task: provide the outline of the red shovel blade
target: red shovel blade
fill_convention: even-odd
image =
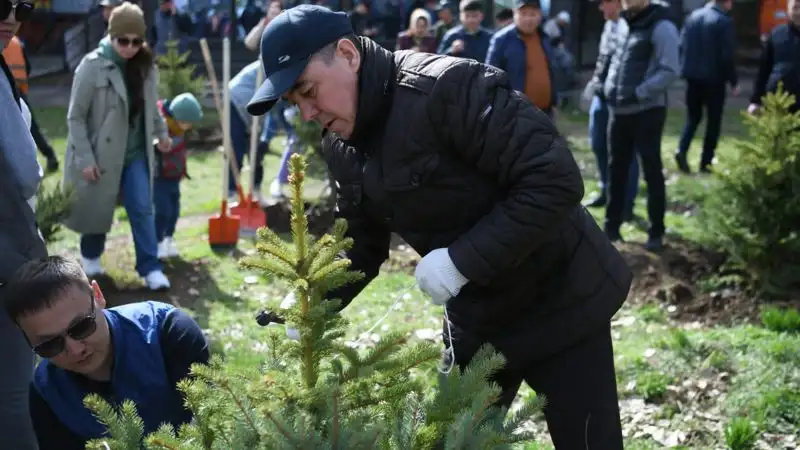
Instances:
[[[241,220],[237,215],[229,215],[227,212],[227,201],[223,201],[220,214],[214,216],[209,219],[208,225],[209,243],[212,248],[221,250],[235,248],[238,242]]]
[[[260,228],[266,226],[266,214],[258,202],[253,199],[250,195],[245,201],[231,208],[231,212],[239,217],[241,225],[240,231],[244,234],[253,234]]]

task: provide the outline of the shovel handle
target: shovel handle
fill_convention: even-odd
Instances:
[[[240,201],[243,203],[245,199],[241,186],[241,176],[231,145],[224,145],[226,137],[230,138],[229,122],[230,118],[225,118],[225,108],[220,97],[220,93],[214,66],[207,40],[204,38],[200,40],[200,45],[212,89],[212,92],[217,112],[221,122],[221,128],[223,132],[223,147],[233,175]],[[229,80],[223,80],[225,89],[227,94]],[[227,184],[225,187],[227,197]],[[223,79],[225,71],[223,69]]]
[[[222,107],[219,96],[219,90],[213,62],[207,41],[204,37],[200,42],[201,51],[203,56],[212,89],[215,104],[218,114],[222,112]]]
[[[257,150],[259,138],[259,129],[260,117],[253,117],[250,132],[250,150],[249,159],[252,169],[250,175],[250,191],[249,200],[252,200],[255,190],[255,171],[257,154]],[[257,72],[256,90],[260,87],[263,81],[264,75],[263,71],[260,66]]]

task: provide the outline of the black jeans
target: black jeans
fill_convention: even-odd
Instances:
[[[700,167],[705,167],[712,163],[720,135],[722,118],[726,93],[726,84],[722,82],[709,82],[694,80],[687,80],[686,98],[687,118],[680,137],[678,152],[683,155],[687,153],[699,125],[703,118],[703,109],[705,108],[707,112],[706,130],[703,145]]]
[[[537,394],[546,397],[544,412],[550,434],[556,449],[590,449],[623,450],[623,444],[614,365],[613,347],[609,325],[556,353],[543,358],[529,361],[508,361],[506,365],[493,379],[503,391],[497,406],[507,407],[511,404],[524,380]],[[485,341],[458,328],[453,328],[454,352],[457,363],[462,370]],[[518,345],[534,345],[521,341]]]
[[[32,137],[40,152],[48,161],[56,161],[57,157],[50,143],[42,133],[40,128],[36,120],[32,105],[28,101],[26,96],[22,93],[21,97],[28,106],[31,113],[31,128],[30,130]]]
[[[606,209],[605,228],[609,236],[618,236],[626,201],[629,172],[632,160],[638,151],[640,159],[640,169],[647,185],[647,204],[650,223],[649,235],[651,238],[663,236],[665,230],[664,219],[666,204],[665,185],[661,155],[661,142],[666,116],[666,107],[657,107],[633,114],[617,115],[612,111],[609,119],[608,137],[610,158],[609,171],[609,197]]]

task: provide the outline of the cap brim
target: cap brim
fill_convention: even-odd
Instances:
[[[253,116],[261,116],[267,113],[273,107],[280,97],[291,89],[307,66],[308,58],[297,61],[297,62],[291,66],[274,73],[262,83],[246,107],[247,112]]]

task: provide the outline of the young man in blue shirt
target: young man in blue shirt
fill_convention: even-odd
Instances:
[[[51,256],[24,264],[6,285],[3,294],[4,309],[22,331],[33,351],[43,358],[36,369],[30,391],[30,412],[40,450],[62,450],[83,449],[89,440],[102,437],[107,430],[82,403],[87,394],[97,394],[116,406],[129,399],[136,404],[146,434],[156,431],[163,422],[177,427],[192,420],[191,412],[184,407],[182,394],[176,388],[177,382],[187,377],[193,363],[207,363],[209,358],[208,344],[198,324],[182,311],[168,304],[148,301],[106,309],[106,301],[97,283],[89,281],[78,262],[58,256]]]
[[[483,5],[479,0],[463,0],[460,4],[460,24],[449,30],[442,38],[437,53],[452,56],[467,58],[482,62],[486,59],[492,32],[480,26],[484,18]]]

